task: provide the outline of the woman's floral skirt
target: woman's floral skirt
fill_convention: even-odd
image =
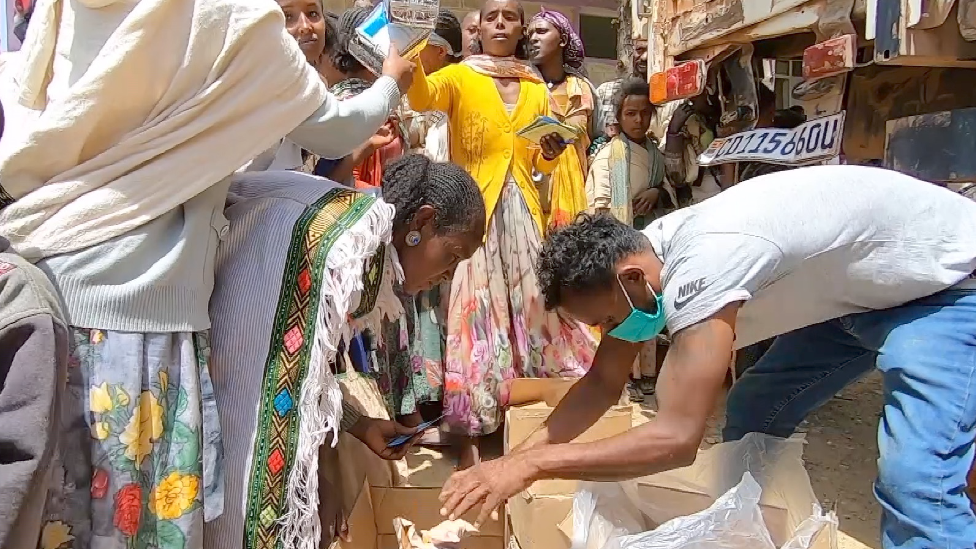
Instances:
[[[443,367],[445,352],[446,303],[450,295],[450,284],[446,283],[414,297],[402,295],[401,299],[404,309],[404,315],[396,321],[383,320],[383,338],[371,337],[378,386],[386,401],[388,410],[392,417],[403,416],[417,412],[419,405],[441,401],[443,388]]]
[[[582,377],[590,366],[595,353],[596,341],[587,327],[554,311],[546,311],[534,268],[541,246],[541,240],[535,223],[516,184],[509,180],[492,216],[485,243],[473,256],[458,267],[453,281],[448,317],[447,356],[445,372],[444,404],[447,423],[451,431],[476,436],[490,434],[498,428],[503,417],[509,381],[518,378]]]
[[[207,333],[134,333],[72,328],[72,346],[66,395],[62,410],[62,436],[41,539],[41,548],[107,549],[118,548],[201,549],[204,521],[219,516],[223,509],[222,454],[219,425],[208,365],[210,351]]]

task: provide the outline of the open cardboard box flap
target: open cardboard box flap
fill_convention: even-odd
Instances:
[[[508,454],[542,425],[554,409],[542,403],[523,406],[510,408],[506,413],[504,453]],[[633,426],[633,405],[619,405],[612,407],[589,429],[577,438],[574,442],[592,442],[627,432]],[[569,480],[546,480],[535,483],[522,494],[532,498],[544,495],[571,495],[575,492],[578,482]]]
[[[557,526],[567,515],[571,515],[573,507],[573,498],[579,482],[567,480],[543,480],[535,483],[527,489],[509,500],[506,507],[507,523],[516,541],[515,545],[521,549],[569,549],[571,538],[558,530]],[[537,403],[521,406],[511,407],[506,414],[504,450],[507,455],[541,426],[553,411],[553,407],[545,403]],[[573,442],[592,442],[624,433],[632,428],[634,409],[632,405],[619,405],[611,408],[589,429]],[[543,394],[550,394],[557,390],[564,394],[568,387],[554,384],[548,387],[541,383],[537,383],[530,389]],[[531,380],[537,382],[550,380]]]
[[[454,460],[437,449],[415,447],[388,478],[385,474],[364,475],[357,466],[353,480],[360,486],[359,493],[347,494],[347,500],[353,501],[348,519],[351,541],[337,543],[341,549],[401,549],[392,521],[398,517],[409,519],[420,530],[429,530],[444,520],[440,515],[439,492],[454,470]],[[577,380],[516,380],[511,387],[512,403],[536,403],[509,409],[504,434],[493,448],[491,440],[481,446],[484,460],[502,455],[502,450],[516,446],[543,423],[554,407]],[[539,482],[518,497],[526,497],[527,509],[519,514],[529,524],[541,521],[548,525],[546,535],[562,536],[554,527],[572,508],[572,496],[576,488],[576,481],[556,481]],[[594,441],[621,433],[631,428],[633,407],[629,406],[615,406],[577,441]],[[466,549],[504,549],[506,536],[502,520],[488,521],[479,532],[461,542]],[[363,403],[375,390],[375,385],[363,380],[357,380],[353,387],[343,389],[350,393],[360,391],[355,400]],[[341,459],[355,461],[365,448],[350,442],[348,451],[342,453]],[[533,506],[537,498],[557,500],[561,508],[545,507],[537,511]],[[477,509],[463,518],[473,523]],[[558,544],[543,547],[563,547]]]

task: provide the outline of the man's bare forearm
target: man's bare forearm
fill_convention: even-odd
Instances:
[[[546,422],[514,450],[518,452],[541,445],[550,444],[559,444],[573,440],[594,424],[620,397],[620,390],[617,391],[615,396],[608,396],[608,390],[596,376],[587,375],[574,385],[555,409]]]
[[[566,443],[576,438],[592,426],[612,406],[618,402],[628,378],[630,367],[639,352],[639,347],[616,340],[609,340],[605,338],[597,351],[591,370],[571,388],[544,424],[515,450],[521,451],[541,445]]]
[[[700,437],[696,439],[694,431],[672,429],[655,420],[617,436],[590,443],[551,444],[527,450],[524,455],[535,472],[535,479],[557,479],[598,481],[616,481],[634,478],[689,465],[695,458]]]

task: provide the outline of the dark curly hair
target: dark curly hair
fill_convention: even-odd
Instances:
[[[336,44],[332,51],[332,60],[336,69],[346,75],[353,74],[366,68],[351,54],[348,48],[356,28],[366,20],[371,10],[364,8],[350,8],[340,14],[336,29]]]
[[[552,310],[563,304],[564,291],[583,292],[606,290],[615,283],[615,266],[622,258],[651,249],[649,240],[636,229],[619,221],[607,212],[594,215],[582,213],[570,224],[553,231],[544,243],[537,261],[537,277],[547,310]]]
[[[456,232],[477,227],[484,231],[486,214],[485,203],[477,183],[462,167],[449,162],[437,163],[420,154],[409,154],[391,162],[384,167],[382,182],[382,195],[384,200],[395,207],[394,226],[401,226],[409,222],[422,206],[429,205],[435,209],[434,227],[440,234]]]
[[[335,13],[326,13],[324,19],[325,27],[325,33],[324,46],[323,50],[325,54],[331,56],[333,53],[338,43],[338,31],[337,29],[338,17]]]
[[[523,33],[516,46],[515,57],[521,60],[529,60],[529,40],[525,30],[525,13],[520,1],[517,6]],[[480,37],[473,39],[470,50],[472,55],[478,55],[484,53]],[[483,7],[479,12],[483,19]]]
[[[626,97],[637,95],[643,96],[649,99],[649,83],[643,79],[634,77],[636,78],[628,78],[622,82],[618,90],[613,97],[612,103],[617,121],[622,118],[622,111],[623,103]],[[656,110],[653,104],[651,104],[652,116]]]
[[[446,9],[440,9],[438,15],[435,26],[434,33],[445,40],[451,47],[455,53],[455,56],[449,56],[451,62],[460,62],[463,43],[463,35],[460,22],[452,12]]]

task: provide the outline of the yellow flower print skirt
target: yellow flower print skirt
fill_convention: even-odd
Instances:
[[[201,549],[204,522],[220,515],[223,509],[222,454],[219,425],[208,365],[210,350],[207,332],[146,334],[72,328],[73,342],[66,395],[62,411],[62,439],[54,484],[46,508],[46,520],[40,541],[41,549],[120,548]]]

